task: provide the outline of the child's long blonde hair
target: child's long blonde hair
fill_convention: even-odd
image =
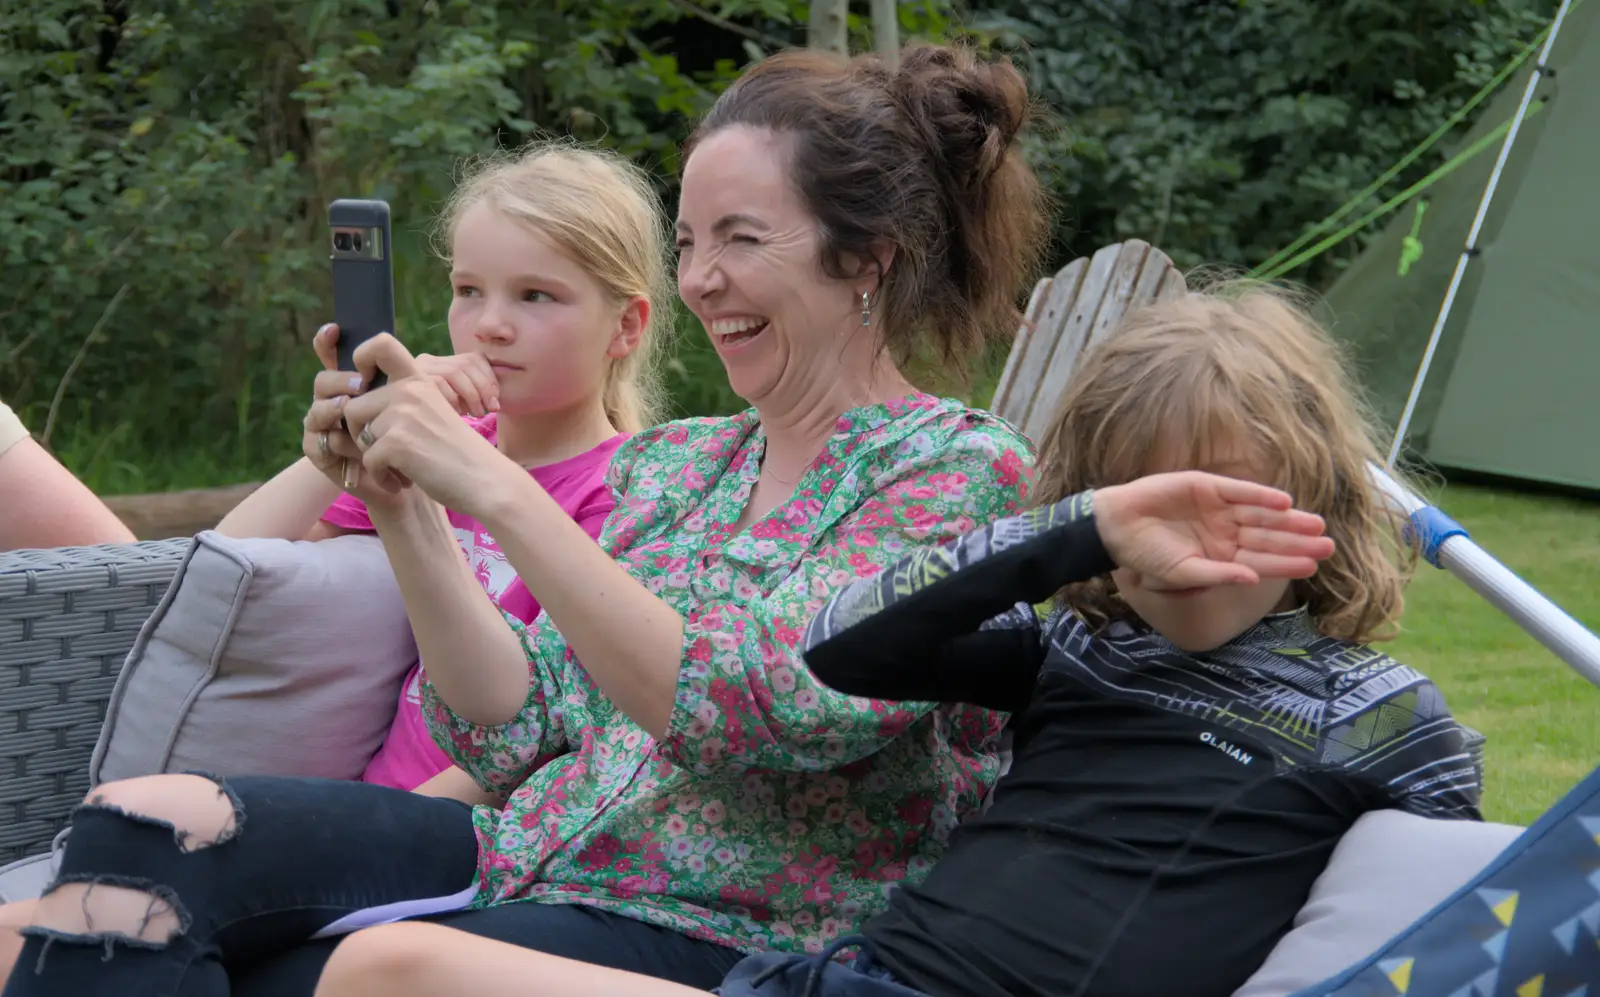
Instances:
[[[610,364],[602,394],[606,414],[618,431],[637,432],[657,423],[661,418],[662,388],[655,360],[660,330],[671,328],[666,234],[661,199],[646,172],[616,152],[563,140],[532,142],[517,153],[486,157],[470,163],[440,217],[434,244],[447,261],[455,228],[464,211],[483,200],[552,242],[595,277],[617,304],[639,296],[651,302],[650,317],[636,350]]]
[[[1060,411],[1040,446],[1038,501],[1049,503],[1088,489],[1122,483],[1149,472],[1158,446],[1199,467],[1228,446],[1242,446],[1278,475],[1273,484],[1292,494],[1298,507],[1323,516],[1337,549],[1312,578],[1295,584],[1321,633],[1361,643],[1392,636],[1403,608],[1403,589],[1415,562],[1415,549],[1404,540],[1404,521],[1369,481],[1366,462],[1380,460],[1370,417],[1332,340],[1287,292],[1257,283],[1233,281],[1130,312],[1114,332],[1084,356],[1071,378]],[[1060,598],[1094,626],[1128,613],[1108,578],[1068,588]]]

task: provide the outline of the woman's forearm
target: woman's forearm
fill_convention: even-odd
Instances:
[[[291,540],[314,538],[321,517],[342,492],[320,471],[303,457],[280,472],[249,495],[224,517],[216,528],[217,533],[236,538],[275,538]]]
[[[526,702],[529,689],[529,663],[518,636],[475,579],[453,535],[442,507],[417,491],[401,507],[368,507],[397,581],[428,677],[441,697],[464,720],[485,727],[513,720]]]
[[[684,620],[616,563],[524,470],[509,462],[489,472],[475,515],[488,529],[513,568],[561,632],[585,668],[606,695],[646,731],[658,738],[666,733],[674,706],[682,657]]]

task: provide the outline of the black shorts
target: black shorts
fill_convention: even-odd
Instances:
[[[893,973],[872,960],[872,942],[857,935],[838,940],[822,953],[815,955],[769,952],[748,956],[737,964],[715,992],[720,997],[927,997],[923,993],[898,981]],[[835,961],[833,957],[841,949],[859,947],[861,952],[853,962]]]

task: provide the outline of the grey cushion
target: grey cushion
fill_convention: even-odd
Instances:
[[[1396,810],[1382,810],[1364,814],[1341,840],[1290,931],[1274,949],[1263,966],[1234,997],[1282,997],[1322,981],[1366,957],[1462,887],[1519,836],[1523,828],[1495,823],[1429,819]]]
[[[37,898],[54,878],[59,861],[59,851],[32,856],[0,867],[0,904]]]
[[[209,531],[197,535],[165,596],[139,634],[117,682],[90,766],[93,783],[161,772],[203,770],[223,775],[274,774],[356,779],[380,745],[392,721],[403,678],[417,658],[415,643],[382,543],[372,536],[347,536],[316,542],[231,538]]]

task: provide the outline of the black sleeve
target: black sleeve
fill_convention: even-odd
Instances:
[[[1484,735],[1460,723],[1451,713],[1440,689],[1422,674],[1372,648],[1346,645],[1339,655],[1344,666],[1339,681],[1346,686],[1331,716],[1325,742],[1338,757],[1326,759],[1374,784],[1390,805],[1429,818],[1481,820]]]
[[[944,546],[924,549],[838,592],[813,619],[807,630],[805,660],[822,683],[846,693],[880,699],[969,703],[1014,713],[1029,702],[1045,652],[1033,604],[1044,601],[1066,584],[1105,574],[1114,566],[1101,541],[1093,519],[1092,492],[999,521]]]
[[[1389,779],[1385,787],[1399,808],[1425,817],[1447,819],[1482,820],[1481,804],[1484,781],[1483,750],[1486,738],[1480,733],[1447,716],[1416,727],[1379,771],[1400,770],[1404,773]]]

